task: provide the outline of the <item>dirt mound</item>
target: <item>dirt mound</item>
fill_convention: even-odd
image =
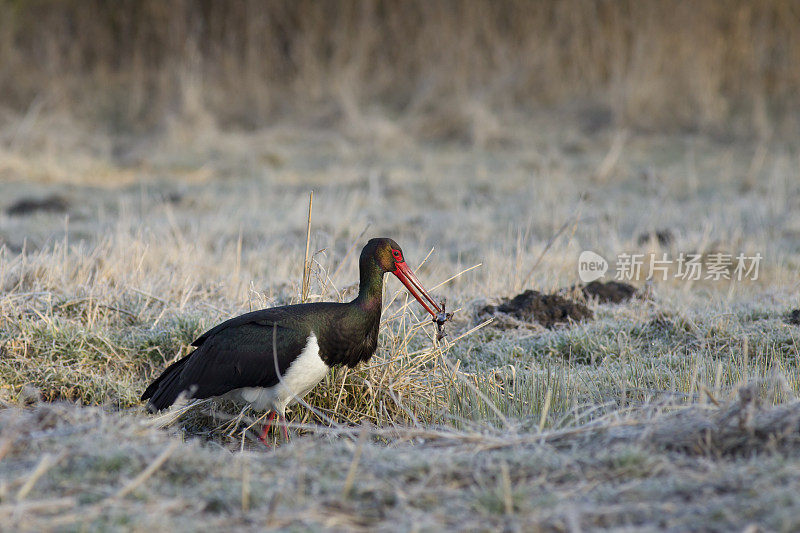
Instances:
[[[57,195],[52,195],[42,198],[33,198],[29,197],[20,199],[7,208],[6,213],[11,216],[17,216],[28,215],[40,211],[55,213],[62,213],[66,212],[69,206],[69,202],[64,197]]]
[[[552,328],[556,325],[593,319],[593,312],[583,303],[574,301],[569,297],[576,297],[580,300],[579,292],[587,300],[595,300],[599,303],[619,303],[627,301],[640,295],[635,287],[626,283],[615,281],[594,281],[584,285],[576,285],[553,294],[544,294],[534,290],[527,290],[510,299],[504,297],[499,305],[487,305],[478,310],[478,319],[483,320],[490,317],[494,317],[493,327],[504,329],[529,326],[533,324],[539,324],[547,328]]]
[[[488,305],[479,310],[479,316],[484,317],[492,316],[496,318],[492,324],[496,327],[503,329],[524,326],[537,323],[547,328],[552,328],[558,324],[565,324],[593,318],[593,312],[583,304],[569,300],[558,294],[544,294],[534,290],[527,290],[511,299],[504,298],[499,305]]]
[[[586,299],[595,299],[600,303],[619,303],[630,300],[638,294],[637,288],[629,284],[612,280],[606,282],[594,281],[582,286],[581,291]]]
[[[786,319],[786,323],[793,325],[800,325],[800,308],[791,311],[787,314]]]
[[[667,247],[675,241],[675,236],[673,231],[667,228],[666,229],[662,229],[652,232],[644,232],[638,235],[637,240],[637,244],[641,246],[653,241],[657,242],[661,247]]]

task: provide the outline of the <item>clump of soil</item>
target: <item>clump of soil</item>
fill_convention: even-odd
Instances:
[[[682,335],[687,333],[691,333],[695,330],[695,326],[683,316],[663,311],[657,311],[646,324],[646,330],[653,333],[668,336]]]
[[[660,246],[667,247],[675,241],[675,236],[671,229],[666,228],[651,232],[642,232],[637,238],[638,245],[644,245],[654,239]]]
[[[560,290],[558,293],[563,295],[581,300],[581,297],[587,301],[593,300],[601,304],[611,303],[614,304],[625,302],[635,298],[646,298],[646,295],[639,291],[632,285],[622,282],[610,280],[606,282],[597,281],[593,281],[587,284],[578,284]]]
[[[42,198],[23,198],[15,202],[5,210],[9,216],[15,216],[28,215],[40,211],[55,213],[62,213],[66,212],[69,206],[69,202],[64,197],[57,195],[53,195]]]
[[[479,310],[479,316],[495,316],[494,326],[503,329],[507,329],[537,323],[547,328],[552,328],[559,324],[565,324],[593,318],[593,312],[584,305],[567,299],[557,294],[544,294],[534,290],[527,290],[511,299],[504,298],[500,305],[488,305]]]
[[[593,281],[581,287],[581,291],[586,299],[595,299],[600,303],[619,303],[630,300],[638,295],[637,289],[632,285],[622,282],[612,280],[607,282]]]
[[[183,195],[181,193],[173,191],[174,192],[166,192],[158,195],[158,198],[162,203],[176,205],[181,203],[183,199]]]
[[[654,315],[648,323],[649,327],[660,331],[667,330],[671,329],[674,324],[674,318],[672,314],[660,311]]]
[[[800,308],[791,311],[787,314],[786,319],[786,323],[793,325],[800,325]]]
[[[22,251],[22,246],[16,243],[12,242],[7,236],[0,232],[0,249],[5,248],[12,253],[17,254]]]

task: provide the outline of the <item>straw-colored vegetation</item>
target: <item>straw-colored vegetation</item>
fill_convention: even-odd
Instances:
[[[388,3],[238,3],[223,9],[211,3],[0,2],[0,107],[0,528],[36,530],[175,529],[534,530],[795,530],[799,528],[800,411],[798,279],[800,264],[800,164],[796,131],[798,56],[797,8],[790,2],[577,2],[407,3],[403,16]],[[206,400],[153,417],[137,401],[145,385],[207,328],[237,313],[301,300],[310,189],[314,189],[309,300],[347,300],[356,294],[358,252],[370,236],[388,235],[398,240],[423,283],[455,313],[446,341],[435,342],[436,330],[396,280],[387,276],[379,350],[373,359],[355,370],[338,369],[289,413],[293,439],[268,450],[256,440],[264,415],[231,403]],[[757,281],[632,281],[648,296],[616,304],[587,303],[595,318],[547,330],[534,324],[502,329],[483,322],[482,306],[531,288],[550,293],[577,283],[577,255],[589,248],[611,260],[621,252],[762,254]]]
[[[466,139],[482,143],[502,140],[504,124],[497,112],[518,107],[527,109],[578,100],[599,105],[589,125],[601,124],[610,115],[621,122],[646,127],[714,128],[719,133],[772,134],[777,117],[782,125],[797,133],[798,84],[800,80],[800,7],[793,0],[645,1],[568,0],[560,2],[497,1],[410,1],[401,9],[391,1],[263,2],[252,0],[230,3],[165,2],[149,0],[122,5],[103,1],[25,2],[3,0],[0,29],[0,95],[18,107],[51,105],[73,109],[118,133],[155,126],[169,128],[179,122],[194,128],[215,124],[256,127],[277,116],[314,106],[317,121],[344,121],[350,129],[367,137],[385,129],[410,128],[420,137]],[[376,106],[393,119],[389,121],[376,112]]]

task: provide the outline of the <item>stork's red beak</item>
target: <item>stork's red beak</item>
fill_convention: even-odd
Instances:
[[[419,302],[435,319],[443,312],[439,306],[432,298],[424,288],[414,273],[407,265],[404,261],[395,263],[396,269],[392,273],[398,277],[401,282],[405,285],[408,290]]]

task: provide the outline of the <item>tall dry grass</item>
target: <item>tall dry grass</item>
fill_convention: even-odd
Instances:
[[[0,1],[0,92],[3,104],[20,110],[42,105],[72,109],[82,116],[101,119],[114,130],[168,125],[170,116],[201,125],[215,124],[257,127],[278,116],[298,109],[313,110],[314,119],[358,121],[377,104],[390,116],[413,116],[419,134],[437,138],[470,135],[476,121],[485,127],[503,110],[576,102],[599,104],[618,121],[643,127],[728,128],[768,136],[776,124],[796,129],[797,114],[786,113],[800,104],[800,5],[791,0],[635,1],[568,0],[559,2],[420,1],[270,2],[49,1]]]

